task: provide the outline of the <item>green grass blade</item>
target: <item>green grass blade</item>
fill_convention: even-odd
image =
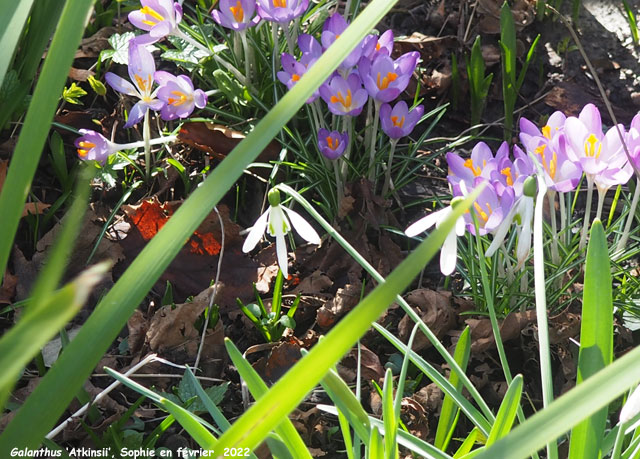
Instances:
[[[590,238],[587,250],[584,284],[579,358],[578,365],[577,386],[613,361],[613,314],[611,269],[605,232],[602,224],[599,220],[595,220],[592,225]],[[571,459],[586,459],[599,457],[607,419],[607,410],[605,406],[597,413],[578,425],[572,431],[569,455]]]
[[[192,372],[190,368],[187,368],[185,375],[193,386],[195,387],[198,396],[209,413],[220,429],[221,431],[225,431],[231,425],[203,388],[198,380]]]
[[[543,447],[547,443],[558,438],[582,420],[597,412],[630,388],[635,386],[640,378],[640,347],[637,347],[557,399],[546,408],[540,411],[515,428],[505,437],[499,440],[476,457],[480,459],[494,459],[498,457],[507,457],[511,459],[524,459]]]
[[[397,453],[397,447],[396,438],[398,426],[398,420],[395,415],[393,389],[393,374],[390,368],[387,368],[385,375],[382,394],[382,399],[383,419],[385,431],[384,440],[384,446],[385,456],[392,459],[396,457]]]
[[[368,459],[385,459],[385,447],[383,443],[383,440],[377,427],[373,427],[369,442]]]
[[[0,213],[3,217],[3,223],[0,227],[0,278],[3,276],[14,237],[38,162],[47,137],[48,130],[53,116],[78,44],[84,29],[78,25],[83,24],[93,3],[85,0],[68,0],[65,6],[46,58],[27,113],[10,165],[0,198]]]
[[[269,389],[266,384],[259,375],[236,347],[231,340],[225,337],[225,347],[238,372],[247,385],[249,391],[256,401],[266,395]],[[281,423],[275,426],[274,430],[284,442],[287,446],[290,452],[295,454],[295,458],[306,458],[311,459],[311,455],[303,441],[293,425],[289,419],[285,418]]]
[[[469,434],[462,443],[454,455],[454,459],[465,457],[471,450],[480,436],[480,433],[476,426],[474,427]]]
[[[128,387],[147,397],[170,413],[199,445],[204,448],[215,439],[212,433],[203,425],[207,424],[200,418],[186,409],[163,397],[111,368],[105,367],[105,370],[108,374]]]
[[[422,268],[434,255],[441,246],[448,232],[452,230],[455,219],[468,209],[480,190],[476,189],[469,197],[453,210],[451,216],[413,251],[389,276],[384,283],[380,284],[366,297],[321,340],[277,382],[273,386],[267,395],[259,400],[224,433],[215,446],[219,450],[228,447],[244,447],[255,448],[264,438],[274,425],[278,423],[294,409],[311,389],[323,378],[326,373],[357,341],[368,330],[371,325],[409,284]],[[370,4],[368,8],[373,6],[375,2]]]
[[[16,0],[3,3],[3,12],[0,16],[0,41],[3,45],[0,48],[0,86],[1,88],[6,73],[10,66],[12,59],[14,53],[33,4],[35,0]]]
[[[64,410],[144,297],[187,240],[249,165],[312,94],[331,74],[350,52],[393,6],[397,0],[373,0],[366,9],[287,93],[232,152],[218,165],[210,175],[179,208],[160,231],[147,245],[96,308],[79,333],[22,407],[0,437],[0,457],[6,457],[11,448],[35,447],[52,427],[55,420]],[[0,266],[5,266],[8,252],[15,230],[2,225],[0,231]],[[90,2],[70,0],[68,6],[74,6],[82,18],[69,23],[65,20],[67,9],[62,14],[67,29],[81,29],[76,25],[83,22]],[[13,209],[15,197],[5,193],[0,198],[0,216],[17,215],[14,211],[4,213],[4,209]],[[31,171],[37,163],[22,146],[22,157],[28,157],[28,164],[19,163]],[[17,189],[28,189],[29,180],[14,178],[12,183],[20,185]],[[27,142],[28,132],[26,122],[20,141]],[[8,176],[3,189],[11,189]],[[29,112],[37,105],[35,95]],[[73,56],[74,44],[69,49],[69,56]],[[47,60],[52,57],[53,45]],[[66,28],[59,27],[57,33]]]
[[[101,264],[90,268],[79,275],[76,279],[42,301],[38,306],[37,313],[25,313],[15,326],[5,333],[0,340],[0,386],[3,397],[7,395],[21,371],[32,358],[74,316],[84,304],[92,288],[96,285],[108,268],[108,264]],[[4,406],[5,400],[0,400],[0,404]]]
[[[486,443],[487,447],[510,432],[513,425],[521,399],[523,384],[523,379],[522,375],[516,375],[509,387],[502,402],[493,425],[489,436]]]
[[[410,350],[404,343],[383,327],[378,324],[373,324],[373,327],[395,346],[401,352],[410,356],[411,361],[447,395],[456,403],[465,414],[481,431],[484,435],[488,436],[491,429],[491,425],[477,409],[445,378],[431,365],[416,353]]]
[[[454,400],[447,394],[445,394],[442,405],[435,437],[434,445],[442,450],[446,450],[454,429],[456,416],[459,408],[455,406]],[[466,369],[470,354],[470,328],[467,326],[463,331],[460,336],[454,352],[454,358],[463,370],[467,370]],[[456,390],[459,394],[462,389],[462,383],[460,378],[455,370],[451,370],[449,381]]]

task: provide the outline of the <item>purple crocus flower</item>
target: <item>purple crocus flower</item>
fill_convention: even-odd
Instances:
[[[291,55],[287,53],[282,53],[281,58],[281,63],[284,70],[277,72],[277,76],[281,83],[285,84],[290,90],[300,79],[303,74],[307,71],[307,67],[303,64],[299,62]]]
[[[322,128],[318,130],[318,146],[321,153],[330,160],[334,160],[340,157],[344,153],[349,141],[349,137],[347,132],[343,133],[336,131],[329,131],[326,129]]]
[[[615,127],[609,129],[607,133],[603,135],[600,113],[594,104],[588,104],[583,109],[578,117],[568,117],[565,124],[565,130],[568,147],[568,153],[572,160],[580,163],[584,172],[593,179],[599,174],[608,168],[611,161],[619,154],[623,147]],[[624,133],[624,127],[620,124],[619,129]]]
[[[142,8],[129,13],[128,18],[133,25],[141,29],[149,32],[148,38],[139,38],[140,42],[153,43],[174,32],[181,21],[183,12],[180,4],[171,0],[141,0]]]
[[[326,20],[323,26],[323,30],[321,36],[321,41],[323,49],[327,50],[346,29],[348,26],[348,22],[339,13],[334,13]],[[344,60],[339,67],[340,70],[349,70],[357,64],[363,54],[369,54],[375,47],[375,43],[365,38]]]
[[[477,177],[474,181],[474,188],[484,182],[485,186],[472,206],[476,216],[480,236],[493,232],[498,228],[513,206],[515,199],[513,188],[506,188],[500,196],[495,187],[485,177]],[[475,226],[470,212],[463,215],[469,231],[475,236]],[[466,187],[462,186],[463,194],[466,194]]]
[[[362,77],[364,85],[371,97],[380,102],[389,102],[399,96],[407,87],[412,74],[416,67],[419,56],[419,52],[410,52],[400,56],[396,61],[385,55],[381,55],[372,63],[367,59],[361,59],[359,66],[359,72]]]
[[[75,142],[79,158],[83,160],[95,160],[103,164],[111,154],[113,154],[118,151],[117,145],[109,141],[101,134],[93,130],[81,129],[79,131],[82,135]]]
[[[534,164],[524,151],[517,146],[513,146],[514,160],[512,161],[509,156],[500,154],[499,158],[494,161],[486,169],[491,180],[499,195],[502,195],[505,188],[509,187],[513,188],[516,199],[523,195],[523,188],[525,180],[535,173]],[[501,146],[500,151],[505,147],[506,141]]]
[[[138,45],[132,40],[129,45],[129,58],[128,71],[131,80],[134,84],[111,72],[105,73],[105,79],[112,88],[117,91],[130,96],[138,97],[141,100],[135,104],[130,111],[128,120],[124,127],[128,128],[138,123],[144,116],[148,109],[156,111],[160,110],[164,106],[164,102],[156,98],[157,89],[152,91],[153,83],[153,76],[155,72],[155,64],[152,54],[142,45]]]
[[[191,80],[188,76],[184,75],[175,76],[170,73],[163,71],[155,71],[154,78],[159,85],[157,92],[158,99],[165,103],[161,110],[161,117],[165,120],[172,120],[178,118],[187,118],[194,111],[195,107],[200,108],[204,108],[207,103],[207,95],[200,89],[195,89]]]
[[[219,5],[219,10],[212,10],[211,15],[215,22],[222,26],[236,31],[240,31],[253,26],[257,25],[260,20],[259,16],[255,15],[256,7],[256,0],[220,0]]]
[[[323,51],[322,47],[318,41],[312,35],[306,34],[301,34],[298,36],[297,43],[299,48],[302,53],[300,60],[300,62],[308,68],[322,55]]]
[[[393,50],[394,38],[393,29],[389,29],[379,36],[373,35],[369,35],[364,39],[368,42],[369,41],[373,42],[373,46],[368,44],[364,47],[368,52],[362,55],[373,62],[377,57],[383,55],[390,56]]]
[[[458,154],[450,152],[446,154],[446,158],[449,170],[449,174],[447,178],[452,187],[454,196],[459,196],[463,195],[461,185],[463,182],[466,189],[473,188],[476,177],[482,177],[489,179],[492,171],[496,169],[499,162],[509,154],[509,147],[507,143],[503,142],[496,153],[495,157],[489,146],[483,142],[478,142],[472,150],[470,158],[465,159],[461,158]]]
[[[392,139],[399,139],[410,134],[424,113],[424,107],[420,105],[409,111],[407,103],[403,101],[399,101],[392,109],[390,104],[383,104],[380,109],[380,115],[382,130]]]
[[[260,17],[268,21],[285,24],[302,15],[306,10],[308,6],[309,0],[257,0],[257,8]]]
[[[334,114],[356,116],[360,114],[364,105],[368,98],[367,92],[362,86],[360,78],[356,73],[351,73],[346,80],[341,76],[334,76],[329,83],[321,86],[319,90],[321,96],[328,105],[329,110]]]
[[[525,146],[526,147],[531,138],[541,137],[549,141],[557,135],[563,133],[566,120],[566,116],[560,111],[556,111],[549,117],[545,126],[540,129],[533,123],[524,117],[520,119],[520,139]]]

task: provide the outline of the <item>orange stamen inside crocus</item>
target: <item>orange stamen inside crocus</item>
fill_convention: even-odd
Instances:
[[[149,19],[143,20],[142,22],[150,26],[155,26],[158,22],[162,22],[166,19],[156,11],[150,7],[146,6],[140,9],[140,11],[144,14],[156,20],[156,22],[153,21]]]
[[[513,178],[511,173],[511,169],[510,167],[506,167],[502,169],[501,169],[500,173],[506,177],[506,181],[508,186],[512,186],[513,184]]]
[[[348,89],[346,99],[345,99],[340,91],[337,92],[337,95],[331,97],[330,101],[334,104],[336,103],[340,103],[343,107],[345,109],[350,109],[352,104],[352,94],[350,89]]]
[[[329,136],[327,136],[326,139],[327,144],[329,147],[331,149],[335,151],[338,148],[340,143],[339,139],[335,139]]]
[[[168,98],[168,103],[171,105],[178,106],[184,103],[187,99],[187,97],[183,92],[179,91],[171,91],[171,95],[172,94],[178,97],[177,99],[175,98]]]
[[[555,151],[553,153],[552,158],[550,162],[548,162],[545,153],[546,145],[542,144],[535,149],[535,153],[539,154],[541,158],[543,166],[551,178],[551,179],[555,179],[557,168],[557,155]]]
[[[550,140],[551,138],[551,127],[547,125],[544,125],[546,126],[542,127],[541,131],[544,137],[545,137]]]
[[[152,79],[151,75],[148,75],[146,80],[144,79],[140,76],[136,74],[134,77],[136,81],[138,87],[141,91],[142,93],[146,93],[150,91],[152,84]]]
[[[391,120],[394,126],[397,127],[402,128],[405,121],[405,117],[403,116],[399,119],[398,120],[398,116],[391,116]]]
[[[489,216],[480,205],[476,202],[474,202],[474,208],[484,223],[488,222]],[[490,213],[492,213],[492,211],[491,207],[489,203],[486,203],[487,208]]]
[[[95,144],[91,142],[82,141],[80,142],[79,143],[80,147],[83,147],[77,149],[79,155],[84,157],[85,156],[86,156],[91,149],[95,148]]]
[[[234,17],[235,20],[240,23],[243,22],[244,16],[244,11],[242,6],[240,0],[238,0],[235,7],[233,5],[229,8]]]
[[[476,177],[480,175],[482,171],[480,167],[478,167],[474,166],[472,159],[468,158],[470,159],[465,160],[464,165],[464,167],[466,167],[471,170]]]
[[[377,85],[380,90],[383,90],[388,88],[389,84],[397,79],[398,75],[394,72],[388,72],[386,76],[382,78],[380,73],[377,74]]]
[[[274,7],[286,8],[287,6],[287,1],[285,0],[273,0],[273,3]]]
[[[296,82],[300,80],[300,75],[296,74],[293,74],[291,78],[294,82]]]

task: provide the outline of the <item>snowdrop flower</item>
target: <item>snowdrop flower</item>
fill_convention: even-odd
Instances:
[[[457,236],[464,236],[465,226],[465,222],[462,216],[456,220],[454,228],[447,236],[442,246],[440,256],[440,269],[443,275],[448,276],[455,270],[457,257]],[[436,229],[442,224],[453,211],[453,206],[456,205],[456,200],[460,200],[463,198],[454,198],[451,205],[445,208],[430,214],[424,217],[411,225],[405,230],[405,234],[410,237],[415,236],[425,231],[435,225]]]
[[[290,232],[292,226],[303,239],[310,243],[319,245],[321,241],[319,236],[309,223],[304,220],[299,214],[285,207],[280,205],[280,194],[277,189],[273,189],[268,193],[268,198],[270,205],[266,212],[260,216],[251,229],[243,245],[242,250],[245,253],[250,252],[257,244],[266,230],[269,235],[276,238],[276,251],[278,264],[282,272],[285,280],[288,276],[287,250],[285,240],[285,235]]]
[[[621,424],[627,423],[633,419],[640,411],[640,386],[638,386],[628,398],[620,413],[619,419]]]

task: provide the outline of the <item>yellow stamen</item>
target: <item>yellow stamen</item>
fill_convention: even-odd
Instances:
[[[376,44],[376,51],[379,51],[381,48],[381,46],[379,42]]]
[[[585,155],[591,157],[599,158],[602,148],[602,144],[594,134],[590,134],[586,140],[584,145]]]
[[[476,177],[480,175],[482,171],[480,167],[475,167],[473,163],[472,159],[468,158],[470,159],[465,160],[464,165],[464,167],[466,167],[471,170]]]
[[[339,147],[340,142],[338,138],[334,139],[332,137],[328,136],[326,137],[326,141],[330,149],[335,150]]]
[[[172,94],[178,97],[178,99],[172,98],[168,98],[168,103],[171,105],[177,106],[181,105],[185,102],[186,102],[188,98],[183,92],[179,91],[171,91],[171,95]]]
[[[402,128],[405,121],[405,117],[403,116],[399,121],[397,116],[391,116],[391,120],[394,126],[397,127]]]
[[[152,84],[152,79],[151,75],[148,75],[146,80],[145,80],[140,76],[136,74],[134,77],[136,81],[138,87],[141,91],[142,93],[146,93],[150,91]]]
[[[139,11],[146,15],[151,17],[152,18],[156,19],[156,23],[149,19],[145,20],[141,21],[148,25],[152,26],[156,25],[157,22],[161,22],[165,20],[165,18],[156,11],[150,7],[146,6],[142,8]]]
[[[541,130],[544,137],[545,137],[550,140],[551,138],[551,127],[547,125],[545,125]]]
[[[296,74],[293,74],[292,76],[292,80],[295,82],[299,81],[300,79],[300,75]]]
[[[95,144],[91,142],[82,141],[78,143],[80,146],[86,149],[90,149],[95,148],[96,145]]]
[[[381,79],[381,75],[379,72],[377,75],[377,85],[380,90],[383,90],[388,88],[389,84],[397,79],[398,75],[394,72],[388,72],[386,76]]]
[[[548,173],[552,179],[556,179],[555,178],[557,167],[557,155],[555,151],[554,150],[552,160],[550,161]]]
[[[240,23],[243,22],[244,16],[244,11],[242,7],[241,2],[242,1],[238,0],[235,7],[232,6],[229,8],[234,17],[235,20]]]
[[[474,202],[474,209],[475,209],[477,213],[483,221],[485,223],[487,222],[489,217],[488,215],[477,202]],[[486,203],[487,207],[488,207],[490,212],[491,212],[490,204]]]
[[[273,0],[273,3],[274,7],[286,8],[287,6],[287,1],[285,0]]]
[[[511,173],[511,169],[510,167],[506,167],[502,169],[501,169],[500,173],[506,177],[506,181],[508,186],[513,186],[514,181]]]

